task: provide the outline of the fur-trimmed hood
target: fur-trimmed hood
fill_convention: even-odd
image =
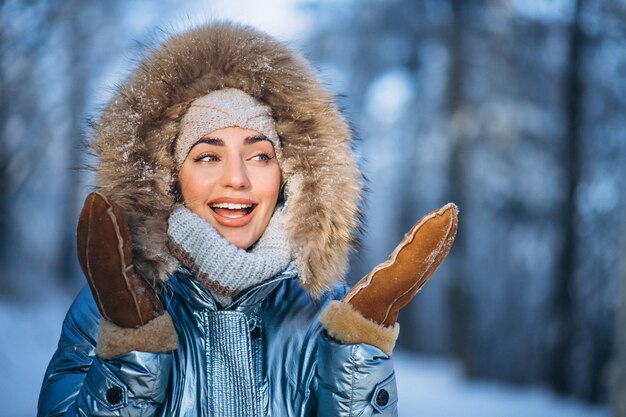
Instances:
[[[314,296],[343,278],[347,264],[347,257],[358,221],[358,203],[361,191],[360,175],[352,156],[350,145],[351,135],[347,124],[335,105],[333,96],[325,91],[312,69],[302,57],[282,43],[259,31],[227,22],[209,24],[171,37],[151,52],[118,90],[95,125],[92,146],[99,159],[96,177],[96,189],[119,205],[132,232],[134,264],[139,274],[149,279],[165,279],[178,263],[167,249],[167,218],[176,202],[174,189],[177,173],[174,157],[174,146],[182,117],[193,100],[211,91],[229,87],[240,89],[271,108],[282,149],[281,166],[287,201],[283,216],[287,239],[296,256],[301,285]]]

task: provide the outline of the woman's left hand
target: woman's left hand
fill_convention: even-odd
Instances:
[[[377,266],[354,286],[339,302],[331,302],[321,318],[322,323],[331,336],[343,343],[368,343],[379,347],[387,353],[391,353],[399,330],[396,321],[400,309],[409,303],[438,267],[451,249],[456,235],[458,223],[458,210],[455,204],[450,203],[426,215],[415,224],[385,262]]]

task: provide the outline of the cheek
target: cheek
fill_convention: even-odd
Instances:
[[[198,200],[204,200],[211,191],[213,187],[213,181],[205,175],[199,175],[194,172],[187,172],[179,174],[179,182],[181,194],[186,204]]]
[[[272,199],[274,203],[278,196],[279,191],[281,182],[281,178],[280,171],[277,169],[274,171],[270,173],[272,174],[263,176],[258,182],[258,188],[264,197],[268,199]]]

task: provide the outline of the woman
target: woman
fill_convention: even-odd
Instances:
[[[385,263],[378,266],[349,292],[341,282],[358,216],[361,183],[350,149],[350,134],[346,123],[308,65],[289,48],[255,29],[219,22],[170,38],[146,58],[107,106],[95,128],[93,146],[99,158],[96,181],[98,192],[88,195],[78,225],[78,255],[89,286],[78,295],[65,320],[59,346],[45,374],[39,405],[39,415],[204,416],[339,416],[396,415],[396,390],[391,354],[399,329],[395,318],[448,253],[456,231],[456,208],[450,204],[418,221]]]

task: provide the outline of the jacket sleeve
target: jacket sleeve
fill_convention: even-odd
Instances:
[[[319,338],[318,347],[317,376],[317,412],[318,416],[364,417],[369,416],[397,416],[397,391],[392,359],[378,348],[365,344],[345,345],[332,339],[323,331]]]
[[[316,388],[317,416],[364,417],[372,416],[381,417],[397,416],[397,392],[395,376],[392,358],[380,349],[368,344],[343,344],[330,337],[324,329],[319,334],[317,345]],[[337,285],[334,290],[332,298],[337,299],[342,297],[347,290],[346,285]]]
[[[165,397],[172,360],[172,353],[154,353],[134,351],[119,355],[107,360],[102,360],[95,355],[96,334],[101,317],[95,305],[89,289],[85,287],[74,301],[64,321],[59,344],[45,374],[38,404],[38,416],[152,416]]]

